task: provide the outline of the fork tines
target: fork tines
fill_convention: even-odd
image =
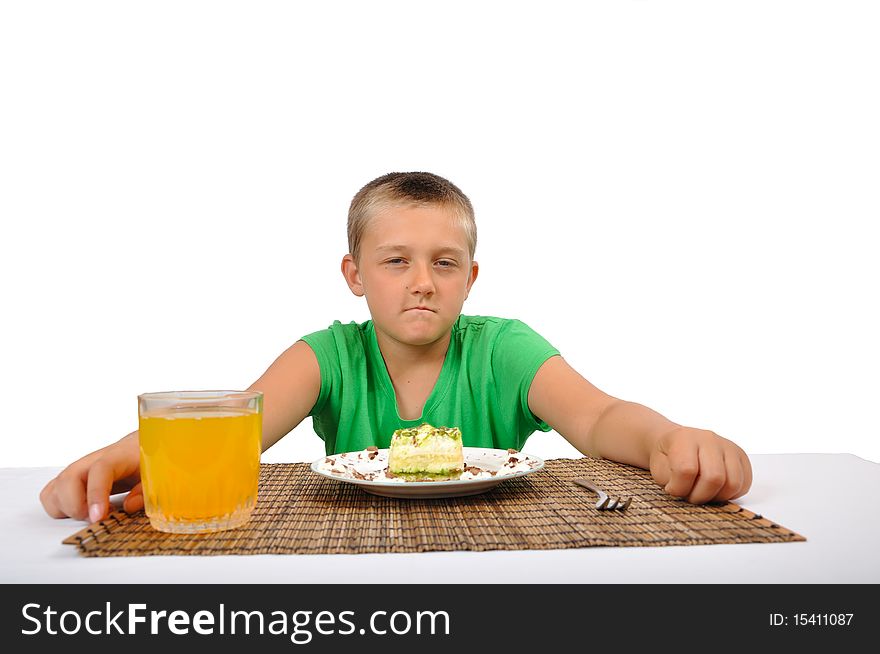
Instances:
[[[631,497],[625,499],[618,497],[613,498],[608,496],[607,493],[600,488],[591,480],[585,477],[572,479],[576,483],[587,488],[597,494],[599,498],[595,506],[597,510],[617,510],[621,511],[626,509],[630,506],[632,499]]]
[[[596,505],[599,510],[624,510],[630,506],[632,499],[631,497],[624,500],[621,498],[609,498],[607,496],[601,506]]]

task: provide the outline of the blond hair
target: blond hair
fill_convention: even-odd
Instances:
[[[455,185],[442,177],[426,172],[410,172],[404,173],[394,172],[382,176],[370,182],[360,189],[353,199],[350,206],[347,226],[349,250],[355,261],[359,261],[360,245],[369,221],[382,210],[392,207],[436,205],[449,208],[465,230],[471,261],[474,257],[477,235],[473,206],[466,195]]]

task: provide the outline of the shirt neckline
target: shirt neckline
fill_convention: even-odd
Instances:
[[[400,416],[399,408],[395,391],[377,340],[374,324],[369,320],[368,341],[375,369],[381,384],[394,407],[396,418],[403,424],[420,424],[427,421],[427,417],[437,407],[447,394],[450,384],[450,378],[455,374],[453,369],[455,358],[453,351],[457,346],[457,341],[455,337],[455,328],[458,322],[454,323],[451,329],[449,344],[440,373],[423,407],[421,415],[415,419],[405,419]]]

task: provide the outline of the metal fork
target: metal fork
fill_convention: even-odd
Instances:
[[[571,480],[575,483],[587,488],[597,494],[599,498],[595,506],[597,510],[624,510],[630,506],[632,499],[631,497],[626,498],[620,497],[611,497],[600,488],[590,479],[585,477],[582,477]]]

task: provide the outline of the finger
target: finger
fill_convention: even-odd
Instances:
[[[108,511],[110,491],[113,483],[113,470],[111,464],[101,459],[96,462],[88,472],[87,487],[88,518],[92,523],[97,522],[105,517]]]
[[[55,495],[56,479],[52,478],[42,490],[39,497],[42,505],[47,514],[51,517],[56,518],[62,518],[67,516],[59,508]]]
[[[110,494],[117,491],[120,484],[113,481],[123,479],[123,488],[131,488],[131,482],[129,478],[132,474],[131,466],[125,459],[118,456],[105,456],[97,460],[89,470],[86,485],[86,498],[88,502],[89,520],[96,522],[105,518],[110,507]]]
[[[41,493],[40,498],[46,511],[50,516],[58,518],[70,516],[79,519],[85,519],[87,512],[85,497],[85,476],[91,463],[100,457],[100,449],[87,455],[68,466],[48,484]]]
[[[690,495],[699,471],[698,446],[690,441],[680,441],[670,446],[667,456],[670,470],[670,479],[665,488],[666,492],[676,497],[686,497]]]
[[[106,517],[109,507],[109,497],[115,481],[131,475],[133,471],[122,456],[113,456],[109,455],[100,458],[92,465],[88,472],[87,482],[86,499],[88,503],[88,517],[92,522],[96,522]]]
[[[688,502],[695,504],[702,504],[716,497],[726,483],[726,467],[723,449],[717,447],[705,446],[699,449],[699,472],[693,488],[688,498]]]
[[[82,473],[73,466],[69,466],[56,478],[54,492],[55,501],[60,511],[66,516],[81,520],[87,519],[88,515],[85,487],[83,476],[88,473],[86,468]]]
[[[742,487],[744,479],[744,474],[741,463],[736,454],[728,451],[724,453],[725,475],[726,476],[724,484],[710,501],[724,502],[737,495]]]
[[[740,449],[737,456],[743,475],[740,489],[728,499],[735,499],[744,495],[748,492],[751,486],[753,477],[750,461],[745,452]]]
[[[134,486],[126,497],[123,502],[123,509],[128,513],[133,513],[143,508],[144,506],[143,485],[139,483]]]

